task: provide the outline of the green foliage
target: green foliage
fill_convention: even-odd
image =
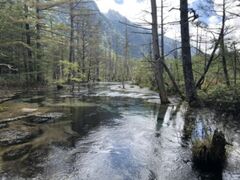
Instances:
[[[229,102],[236,103],[240,102],[240,89],[237,85],[237,87],[228,87],[224,84],[219,84],[219,85],[211,87],[208,91],[199,90],[199,95],[202,99],[207,101],[222,102]]]
[[[145,61],[136,61],[134,64],[133,75],[134,83],[135,83],[141,87],[147,87],[154,88],[154,77],[153,72],[151,68],[149,63]]]

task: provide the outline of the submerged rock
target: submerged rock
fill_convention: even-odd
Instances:
[[[44,169],[44,165],[41,163],[45,161],[49,153],[49,149],[50,150],[48,146],[38,146],[40,147],[32,148],[30,151],[27,156],[21,163],[21,167],[22,167],[20,171],[21,171],[20,173],[23,178],[32,178],[36,177],[37,174],[42,173]]]
[[[54,113],[49,113],[41,115],[38,115],[31,118],[30,119],[29,121],[33,123],[39,123],[37,124],[46,123],[49,122],[47,123],[53,122],[58,119],[62,117],[63,115],[63,113],[53,112]]]
[[[57,86],[57,90],[61,90],[64,89],[64,86],[60,84],[57,84],[56,88]]]
[[[37,111],[39,109],[35,108],[22,108],[22,112],[27,113],[32,113]]]
[[[20,144],[28,142],[34,138],[35,138],[41,134],[42,132],[42,130],[38,128],[29,127],[17,126],[15,127],[9,128],[1,130],[0,133],[0,146],[7,146],[11,145]]]
[[[0,103],[3,103],[12,99],[13,98],[0,98]]]
[[[1,123],[0,125],[0,129],[7,128],[8,126],[8,124],[6,123]]]
[[[29,144],[29,145],[22,146],[17,148],[12,149],[8,151],[3,154],[2,159],[5,161],[15,160],[19,158],[20,158],[28,153],[32,147],[33,146]]]

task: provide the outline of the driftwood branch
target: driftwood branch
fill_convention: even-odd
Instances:
[[[15,72],[19,70],[17,68],[13,68],[13,66],[9,64],[2,64],[1,62],[0,67],[2,66],[7,68],[12,71],[16,71]]]

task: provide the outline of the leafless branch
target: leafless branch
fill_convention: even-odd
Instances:
[[[5,64],[1,63],[0,66],[7,67],[9,70],[17,72],[19,70],[17,68],[13,68],[13,66],[9,64]]]

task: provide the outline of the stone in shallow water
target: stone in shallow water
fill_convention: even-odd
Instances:
[[[39,109],[35,108],[22,108],[22,112],[27,113],[32,113],[37,111]]]
[[[63,115],[63,113],[53,112],[54,113],[49,113],[41,115],[38,115],[30,119],[30,122],[35,123],[41,124],[42,123],[53,122],[58,119],[62,117]]]
[[[29,144],[27,145],[26,145],[16,148],[10,150],[4,153],[2,157],[4,161],[16,160],[16,159],[20,158],[28,153],[32,147],[33,146]]]
[[[26,158],[25,157],[23,161],[21,161],[21,166],[20,173],[23,178],[33,178],[37,176],[37,175],[42,173],[44,169],[44,167],[43,163],[47,158],[50,150],[48,146],[38,146],[40,147],[33,148],[31,149]]]
[[[3,123],[1,124],[0,125],[0,129],[7,128],[8,126],[8,124],[7,123]]]
[[[38,136],[42,133],[42,130],[38,128],[28,127],[17,126],[15,127],[9,128],[1,130],[0,133],[0,146],[8,146],[18,144],[22,144],[28,142],[34,138]]]

